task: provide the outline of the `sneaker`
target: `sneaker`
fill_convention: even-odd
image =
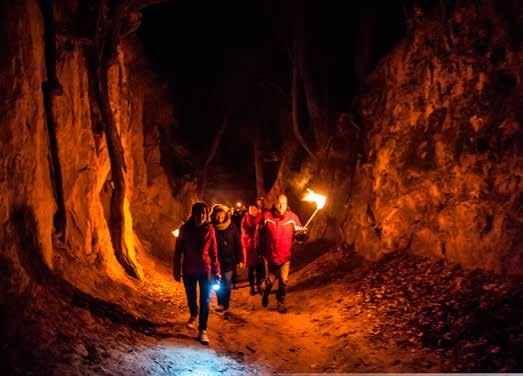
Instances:
[[[199,333],[198,339],[202,344],[207,345],[209,344],[209,337],[207,335],[207,331],[205,330],[201,331]]]
[[[224,306],[220,304],[221,305],[217,305],[215,309],[216,312],[222,312],[226,309],[225,308]]]
[[[279,313],[283,314],[287,313],[287,309],[284,303],[280,302],[278,303],[278,307],[277,309]]]
[[[197,318],[197,316],[191,316],[188,321],[186,325],[186,327],[190,328],[191,329],[196,329],[195,323]]]

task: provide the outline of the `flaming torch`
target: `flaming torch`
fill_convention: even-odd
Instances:
[[[303,227],[305,227],[305,228],[309,225],[311,221],[318,211],[324,207],[326,202],[326,197],[322,195],[316,193],[310,189],[307,188],[308,193],[307,194],[303,199],[304,201],[315,202],[316,204],[316,209]]]

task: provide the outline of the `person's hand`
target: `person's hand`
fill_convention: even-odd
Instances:
[[[308,229],[307,227],[297,226],[295,226],[295,233],[298,234],[303,234],[307,233]]]
[[[297,230],[295,232],[295,239],[298,241],[304,241],[306,238],[308,229],[305,227],[301,227],[297,226]]]

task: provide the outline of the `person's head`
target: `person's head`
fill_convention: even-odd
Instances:
[[[282,215],[286,212],[288,204],[287,197],[286,195],[282,194],[278,196],[278,197],[276,205],[276,208],[279,214]]]
[[[225,220],[226,216],[226,212],[223,210],[218,210],[215,217],[217,222],[219,223],[223,223]]]
[[[250,206],[249,204],[248,212],[251,216],[256,217],[258,214],[258,207],[256,205],[252,204]]]
[[[208,217],[208,208],[206,204],[202,202],[198,202],[194,204],[193,205],[191,211],[191,215],[193,222],[197,225],[195,226],[200,226],[202,225],[207,221]]]
[[[258,208],[258,209],[262,210],[265,206],[265,204],[264,197],[261,196],[257,198],[256,201]]]
[[[213,208],[211,217],[212,217],[213,222],[218,223],[222,223],[226,221],[228,208],[227,206],[216,204]]]

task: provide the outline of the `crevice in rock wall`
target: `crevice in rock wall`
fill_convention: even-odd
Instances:
[[[56,38],[53,11],[53,0],[41,0],[39,3],[42,12],[44,23],[45,57],[47,76],[47,80],[42,85],[44,104],[45,116],[48,134],[50,161],[50,172],[57,209],[53,219],[56,240],[57,239],[63,242],[66,238],[67,222],[63,185],[62,169],[59,157],[59,147],[57,139],[56,130],[57,123],[54,111],[54,98],[63,94],[63,89],[58,79],[56,69]]]

